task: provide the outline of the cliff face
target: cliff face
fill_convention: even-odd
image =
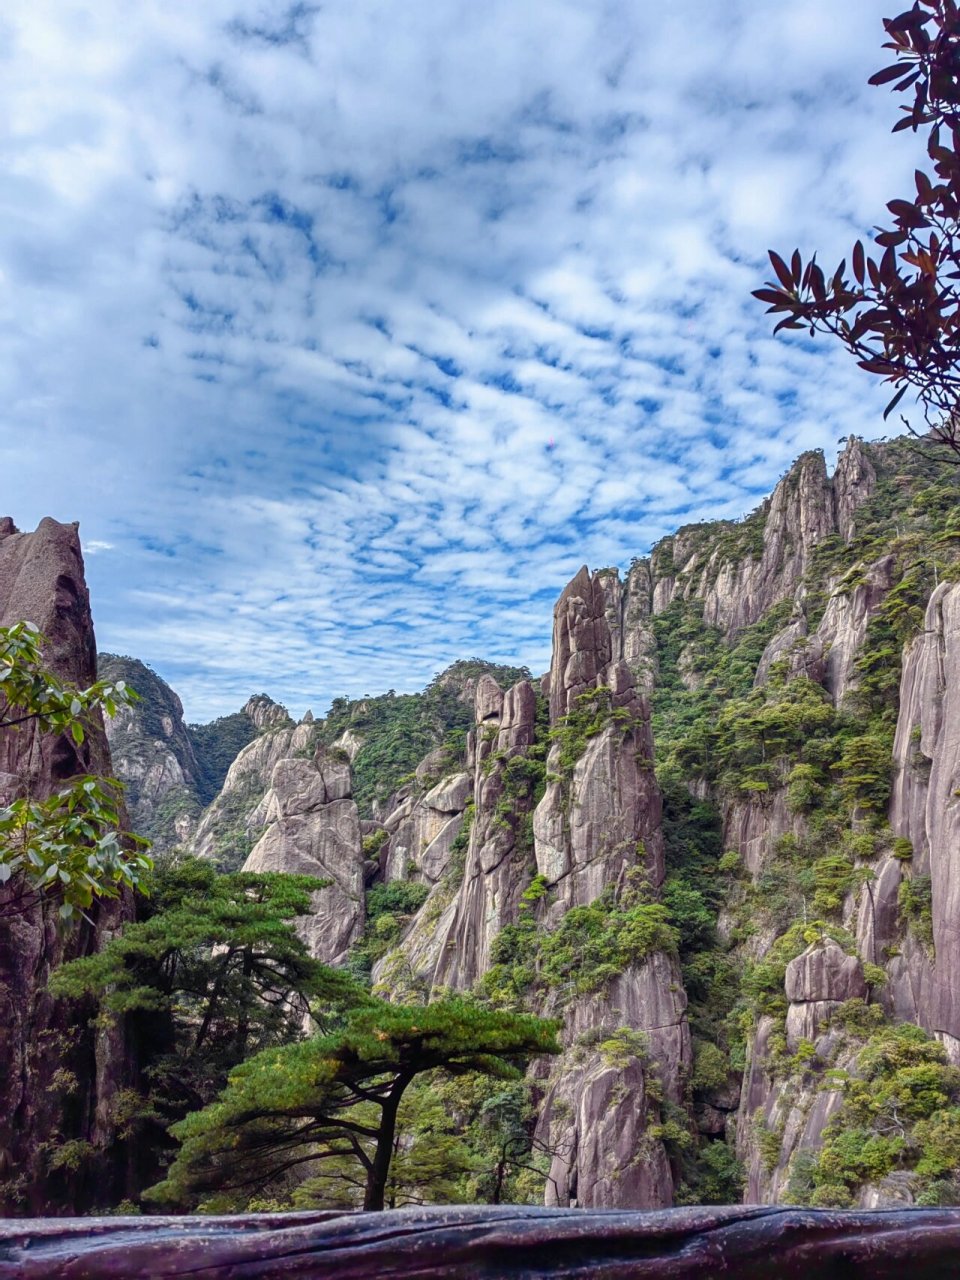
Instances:
[[[328,880],[328,885],[313,894],[311,915],[298,919],[298,929],[312,956],[332,965],[344,961],[352,943],[358,938],[363,917],[364,891],[360,827],[357,807],[351,797],[350,764],[331,756],[320,746],[311,757],[289,756],[278,759],[272,770],[270,786],[258,810],[265,829],[241,869],[252,872],[283,872]]]
[[[594,909],[599,922],[639,877],[643,896],[653,902],[664,875],[660,795],[653,773],[649,709],[623,656],[623,627],[612,631],[608,619],[609,582],[582,569],[563,593],[555,610],[548,716],[539,716],[536,691],[523,680],[504,693],[490,676],[477,682],[474,729],[468,739],[467,760],[472,776],[453,774],[419,799],[408,797],[401,804],[402,817],[390,816],[380,862],[386,879],[423,872],[439,839],[449,848],[445,831],[464,832],[465,782],[469,780],[469,833],[460,867],[436,858],[429,896],[398,947],[377,964],[374,981],[387,992],[405,984],[417,990],[469,989],[479,981],[491,994],[502,980],[524,1006],[563,1018],[565,1052],[537,1087],[542,1096],[534,1146],[549,1156],[548,1203],[602,1207],[671,1204],[675,1177],[664,1144],[652,1136],[665,1104],[681,1106],[690,1065],[690,1039],[684,1013],[686,1003],[676,957],[655,949],[627,964],[612,981],[541,983],[536,968],[519,984],[507,975],[506,954],[519,938],[532,950],[540,939],[555,947],[577,918],[574,909]],[[448,828],[430,826],[440,794],[449,796]],[[418,833],[422,856],[408,861],[412,832]]]
[[[547,788],[533,818],[537,869],[550,891],[543,912],[544,925],[561,927],[569,911],[594,904],[606,893],[625,894],[631,876],[640,876],[652,899],[663,882],[664,868],[660,791],[654,776],[649,704],[637,689],[634,671],[626,659],[631,631],[609,575],[590,575],[584,567],[563,592],[554,611],[553,654],[549,679],[551,723],[558,732],[547,758]],[[538,1129],[538,1141],[553,1154],[547,1186],[547,1203],[592,1207],[665,1206],[673,1202],[674,1178],[665,1147],[653,1135],[664,1103],[681,1107],[691,1060],[685,996],[676,957],[654,949],[647,957],[632,962],[596,992],[578,994],[568,1003],[557,993],[547,1003],[547,1011],[563,1012],[565,1053],[552,1067]],[[578,722],[600,705],[600,722],[583,729]],[[605,691],[603,702],[596,701],[597,688]],[[623,1047],[611,1051],[611,1039]]]
[[[960,1103],[960,997],[957,983],[960,895],[960,483],[898,442],[873,447],[851,440],[831,478],[820,455],[805,454],[751,517],[684,528],[621,574],[580,569],[554,608],[552,666],[543,681],[471,660],[438,677],[424,694],[336,701],[327,719],[296,724],[262,695],[243,710],[256,736],[240,750],[189,838],[189,849],[223,867],[308,873],[328,881],[299,927],[315,957],[372,971],[373,989],[398,1001],[453,991],[562,1019],[562,1056],[529,1072],[531,1150],[549,1205],[632,1208],[730,1200],[872,1206],[960,1199],[960,1178],[931,1174]],[[123,752],[123,723],[114,728],[119,764],[142,796],[171,795],[204,768],[197,734],[183,735],[174,700],[169,717]],[[61,647],[79,671],[93,656],[82,589],[62,587],[60,533],[40,557],[51,562],[37,587],[63,610]],[[12,767],[48,779],[77,762],[26,740]],[[25,542],[9,563],[32,564]],[[7,572],[11,595],[25,572]]]
[[[97,664],[100,679],[123,680],[139,694],[140,702],[119,708],[116,716],[108,719],[106,730],[116,776],[126,784],[126,800],[133,829],[153,841],[155,853],[185,842],[194,830],[200,811],[201,767],[183,717],[183,707],[177,694],[141,661],[102,653]]]
[[[342,782],[329,789],[316,738],[356,761],[381,719],[402,711],[391,699],[357,704],[362,731],[342,711],[328,723],[272,728],[242,752],[197,833],[194,846],[207,855],[239,828],[272,868],[318,870],[336,882],[337,906],[305,924],[316,954],[342,957],[352,943],[372,959],[374,988],[398,1000],[458,989],[563,1019],[563,1057],[530,1076],[538,1113],[532,1147],[543,1164],[549,1204],[635,1207],[737,1195],[737,1155],[747,1201],[888,1204],[930,1194],[909,1163],[830,1185],[819,1152],[853,1123],[841,1074],[855,1078],[877,1038],[906,1021],[937,1037],[953,1060],[960,1052],[954,969],[958,764],[957,587],[949,580],[956,560],[955,485],[904,448],[851,441],[830,478],[820,455],[804,455],[757,511],[742,522],[689,526],[620,573],[579,571],[555,605],[551,669],[539,689],[526,678],[505,685],[481,672],[470,678],[474,722],[462,754],[451,743],[428,753],[376,820],[357,826]],[[360,878],[368,885],[420,884],[424,905],[392,923],[380,942],[364,924]]]
[[[10,914],[9,891],[0,887],[0,1202],[5,1213],[63,1213],[86,1208],[98,1191],[123,1195],[122,1147],[115,1142],[114,1103],[130,1068],[119,1031],[95,1033],[89,1007],[52,1000],[45,990],[50,972],[65,959],[93,952],[120,925],[127,912],[126,904],[105,902],[91,912],[92,925],[85,922],[69,933],[59,932],[54,917],[39,908]],[[96,680],[96,650],[77,528],[45,518],[34,533],[19,533],[8,518],[0,521],[0,626],[30,620],[46,635],[45,661],[58,676],[86,688]],[[43,798],[76,773],[110,774],[110,756],[103,728],[97,724],[79,747],[68,739],[39,734],[31,723],[0,736],[0,802],[26,792]],[[53,1160],[58,1146],[71,1142],[88,1144],[89,1158],[81,1176]]]
[[[923,631],[908,648],[904,662],[894,754],[896,775],[889,817],[895,833],[911,842],[913,875],[930,877],[930,907],[935,973],[927,974],[929,965],[923,952],[911,966],[906,956],[897,957],[891,968],[891,989],[887,998],[893,1008],[935,1031],[947,1046],[951,1061],[960,1064],[960,790],[960,585],[945,583],[935,588],[925,612]],[[869,918],[877,942],[889,943],[894,892],[900,893],[896,867],[886,863],[878,874],[880,893]]]
[[[312,721],[293,725],[281,707],[283,718],[278,724],[269,725],[240,751],[228,769],[221,789],[201,817],[187,847],[190,853],[213,861],[224,871],[239,870],[261,834],[266,823],[266,798],[270,790],[274,768],[280,761],[291,757],[300,758],[309,753],[315,742],[315,730]]]
[[[852,439],[830,480],[822,453],[803,454],[759,509],[740,524],[725,523],[689,526],[659,544],[652,558],[652,606],[655,613],[661,612],[675,599],[703,601],[703,621],[731,634],[756,623],[768,610],[797,591],[811,565],[815,549],[826,538],[837,534],[847,543],[854,537],[857,509],[873,494],[877,476],[861,441]]]

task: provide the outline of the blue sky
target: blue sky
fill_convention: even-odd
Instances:
[[[299,713],[342,694],[416,689],[457,656],[548,664],[552,600],[580,564],[625,564],[683,521],[748,511],[802,449],[823,446],[831,462],[841,436],[882,434],[883,391],[827,341],[778,340],[749,292],[767,277],[765,248],[801,246],[832,265],[911,183],[919,147],[908,135],[889,136],[896,101],[864,82],[882,64],[884,1],[678,0],[678,4],[333,0],[323,5],[272,0],[10,1],[0,15],[0,507],[29,529],[45,514],[81,522],[100,647],[140,656],[175,685],[192,720],[228,712],[262,688]]]

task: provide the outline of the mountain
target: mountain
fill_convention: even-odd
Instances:
[[[139,659],[101,652],[98,662],[99,678],[124,682],[138,694],[138,702],[121,708],[105,725],[115,771],[126,787],[126,801],[135,830],[152,841],[154,854],[188,843],[195,831],[202,811],[219,793],[235,757],[260,733],[290,722],[286,711],[264,694],[253,696],[240,711],[205,724],[185,724],[180,698],[159,675]]]
[[[365,977],[377,993],[398,1001],[460,990],[492,1004],[562,1018],[563,1055],[529,1073],[529,1195],[559,1206],[644,1207],[735,1201],[869,1207],[960,1202],[960,932],[960,870],[960,475],[908,439],[872,445],[851,438],[830,476],[821,453],[803,454],[758,509],[743,520],[686,525],[621,572],[582,568],[562,591],[554,611],[551,668],[544,678],[471,660],[440,674],[422,694],[335,700],[325,719],[294,722],[265,697],[248,702],[239,733],[184,728],[175,695],[156,688],[141,706],[137,742],[127,747],[117,725],[115,765],[138,805],[169,777],[168,800],[210,801],[185,836],[187,849],[225,869],[310,873],[326,881],[297,925],[312,955]]]
[[[417,701],[390,696],[334,705],[328,718],[262,746],[246,814],[249,866],[310,870],[339,878],[306,928],[318,956],[350,955],[391,996],[471,989],[498,1003],[564,1016],[566,1054],[537,1082],[539,1149],[551,1153],[546,1198],[561,1205],[646,1206],[744,1194],[749,1201],[884,1204],[939,1195],[934,1176],[919,1173],[925,1129],[908,1124],[897,1155],[838,1085],[838,1072],[856,1075],[905,1024],[918,1041],[883,1086],[899,1089],[897,1072],[930,1061],[935,1075],[960,1062],[960,994],[952,980],[960,876],[951,868],[960,817],[958,654],[960,495],[956,474],[907,440],[873,446],[852,438],[830,477],[820,453],[803,454],[752,516],[683,527],[621,574],[581,569],[557,601],[550,673],[538,687],[521,673],[483,674],[454,698],[440,680]],[[390,923],[376,907],[364,929],[361,878],[374,904],[378,885],[411,885],[407,908]],[[331,790],[328,775],[339,748],[370,816],[358,824],[344,771]],[[881,1152],[871,1165],[851,1155],[852,1132]],[[453,726],[441,751],[410,730],[431,723],[432,743]],[[207,839],[216,839],[215,807],[207,813]]]

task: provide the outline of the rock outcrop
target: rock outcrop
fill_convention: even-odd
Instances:
[[[787,1050],[795,1053],[802,1039],[814,1042],[834,1010],[846,1000],[866,997],[867,991],[862,965],[857,955],[847,955],[836,942],[828,938],[821,943],[811,945],[786,966],[785,990],[789,1005],[786,1021]]]
[[[98,677],[116,682],[122,680],[139,694],[140,702],[118,708],[118,714],[105,722],[115,774],[126,786],[125,797],[133,830],[152,841],[155,854],[187,841],[194,831],[200,812],[201,767],[183,717],[183,708],[178,696],[156,673],[139,660],[108,654],[99,654]]]
[[[614,646],[606,614],[607,597],[601,575],[591,576],[584,566],[562,594],[555,609],[550,688],[551,724],[555,726],[580,709],[583,696],[602,689],[602,698],[593,714],[608,722],[580,742],[575,727],[570,727],[570,741],[555,741],[547,758],[548,786],[534,816],[537,868],[555,893],[551,913],[555,919],[570,907],[592,903],[607,886],[622,886],[627,870],[639,864],[646,870],[652,887],[658,888],[663,878],[660,793],[653,772],[653,746],[647,701],[637,692],[633,671]],[[577,760],[570,760],[571,749],[579,752]]]
[[[900,692],[900,709],[894,751],[896,771],[891,808],[891,824],[895,832],[912,843],[911,876],[930,876],[932,937],[936,963],[936,981],[924,983],[926,990],[918,1005],[918,1019],[943,1038],[952,1056],[960,1062],[960,870],[957,859],[960,848],[960,585],[945,583],[935,589],[926,608],[923,630],[906,654]],[[916,992],[918,974],[908,973],[906,965],[897,965],[892,976],[895,988],[908,987],[899,998],[910,1004],[909,988]]]
[[[412,875],[431,884],[431,893],[404,940],[400,953],[424,990],[467,990],[489,968],[491,944],[504,926],[516,922],[521,896],[535,873],[530,817],[534,803],[533,784],[524,764],[535,741],[537,704],[532,684],[523,680],[504,693],[492,677],[484,674],[474,683],[475,727],[467,739],[467,771],[446,776],[421,798],[410,794],[385,822],[390,838],[381,855],[386,881]],[[398,959],[393,955],[377,965],[375,980],[387,983]],[[428,777],[441,765],[445,756],[435,753],[424,761]],[[462,867],[450,866],[456,842],[464,845]],[[422,850],[411,864],[410,848]],[[469,811],[469,833],[462,832]]]
[[[643,872],[652,892],[660,886],[664,874],[660,792],[653,773],[653,748],[647,700],[637,691],[634,671],[623,655],[629,628],[610,629],[609,615],[622,616],[609,574],[590,575],[584,567],[562,593],[555,609],[550,686],[551,725],[560,732],[547,757],[548,785],[533,818],[537,869],[550,890],[541,914],[545,927],[556,927],[570,908],[587,906],[611,889],[621,894],[631,872]],[[547,1203],[593,1207],[657,1206],[672,1203],[673,1176],[664,1147],[648,1131],[662,1101],[680,1105],[690,1061],[690,1040],[685,1015],[686,1000],[676,959],[657,951],[641,965],[627,968],[599,992],[578,997],[564,1009],[564,1053],[551,1070],[537,1134],[541,1147],[553,1153]],[[592,722],[583,727],[579,719],[586,707]],[[620,1052],[609,1046],[620,1035]]]
[[[357,807],[351,796],[350,765],[319,746],[311,758],[285,757],[278,759],[272,770],[270,788],[257,811],[265,829],[242,867],[247,872],[280,872],[317,877],[330,882],[312,895],[312,914],[298,918],[297,927],[313,957],[329,964],[341,963],[361,932],[364,915],[364,883],[360,825]]]
[[[267,820],[264,801],[270,789],[274,769],[278,762],[289,757],[303,757],[311,753],[316,741],[316,730],[312,721],[291,725],[288,718],[278,727],[265,729],[239,753],[227,773],[221,790],[204,813],[188,847],[190,852],[200,857],[209,858],[224,870],[237,870],[254,846]]]
[[[52,970],[66,959],[95,952],[120,924],[130,908],[126,901],[103,901],[88,913],[90,917],[70,932],[59,931],[54,915],[37,906],[23,911],[9,886],[0,887],[0,1199],[4,1214],[81,1212],[101,1195],[123,1196],[123,1155],[111,1116],[118,1091],[128,1082],[130,1066],[120,1030],[93,1031],[91,1009],[54,1000],[45,989]],[[44,661],[60,678],[85,688],[97,679],[95,640],[77,526],[44,519],[34,533],[19,533],[8,518],[0,521],[0,626],[30,620],[45,634]],[[110,755],[102,724],[95,718],[81,746],[67,738],[41,733],[30,723],[0,734],[0,804],[26,792],[41,799],[78,772],[110,775]],[[70,1141],[88,1144],[92,1156],[80,1176],[68,1167],[52,1174],[47,1153]]]
[[[849,541],[854,533],[856,512],[873,493],[877,476],[861,441],[852,437],[832,477],[828,479],[824,457],[820,452],[804,453],[777,485],[771,497],[741,523],[690,525],[658,544],[652,558],[652,611],[658,615],[676,598],[702,601],[703,620],[731,635],[758,621],[774,605],[793,596],[801,586],[817,546],[830,535],[839,534]]]

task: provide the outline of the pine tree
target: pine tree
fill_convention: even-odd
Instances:
[[[326,1162],[350,1162],[363,1186],[363,1208],[382,1210],[395,1153],[399,1109],[407,1089],[417,1077],[432,1070],[454,1075],[478,1072],[505,1079],[519,1079],[522,1067],[531,1056],[557,1053],[556,1024],[527,1015],[496,1012],[459,997],[424,1006],[400,1006],[377,1002],[348,1016],[345,1026],[329,1035],[264,1051],[235,1069],[219,1101],[179,1122],[172,1131],[183,1145],[165,1180],[148,1193],[150,1200],[187,1207],[202,1204],[208,1209],[239,1207],[279,1185],[290,1170],[314,1171]]]

